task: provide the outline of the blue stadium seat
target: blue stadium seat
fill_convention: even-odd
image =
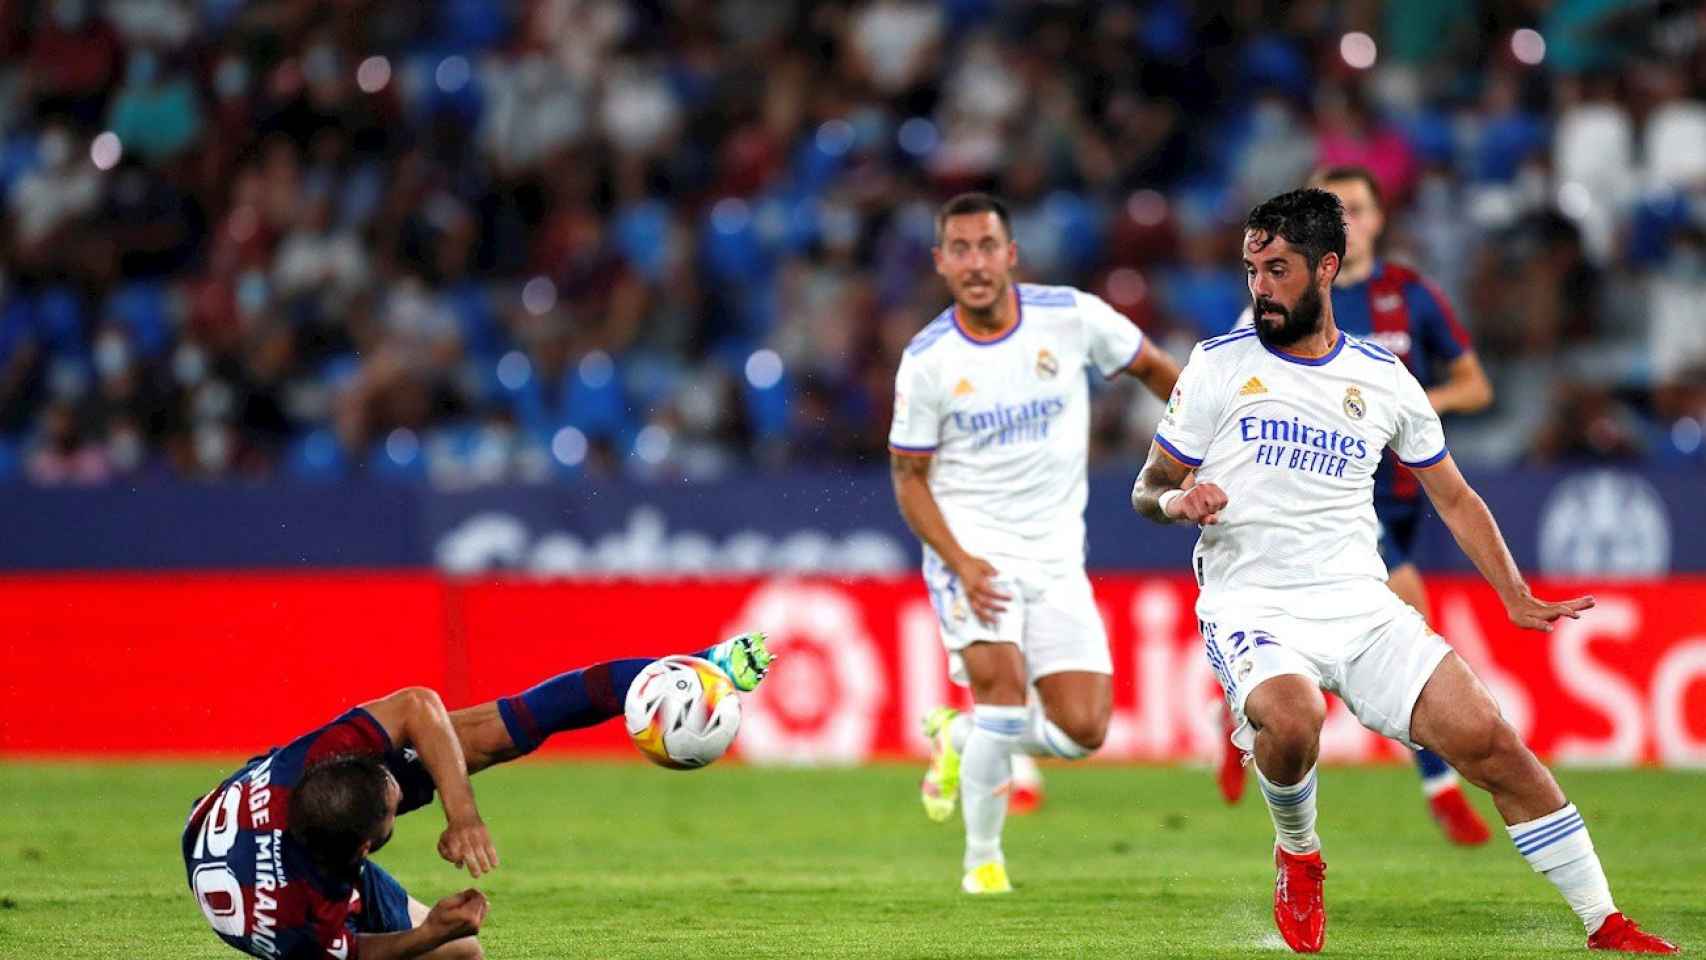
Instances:
[[[628,264],[650,283],[662,283],[669,253],[668,236],[671,224],[670,209],[655,198],[626,206],[616,214],[612,229],[612,233],[616,247]]]
[[[154,359],[167,350],[172,341],[172,327],[167,311],[167,298],[164,286],[156,282],[138,281],[123,285],[111,295],[107,303],[107,315],[125,328],[136,351],[143,359]]]
[[[33,319],[36,334],[51,353],[66,356],[87,356],[89,349],[86,328],[85,308],[79,295],[68,287],[53,287],[44,291],[37,297]]]

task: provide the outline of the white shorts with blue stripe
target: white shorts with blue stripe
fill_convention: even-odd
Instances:
[[[997,569],[994,585],[1011,598],[993,625],[982,622],[971,612],[958,579],[929,547],[925,547],[923,573],[948,657],[950,678],[961,686],[969,684],[960,650],[976,642],[1011,643],[1020,647],[1030,680],[1072,670],[1112,675],[1113,667],[1106,629],[1082,563],[1045,562],[991,552],[979,554]]]
[[[1338,695],[1364,726],[1416,749],[1410,738],[1410,716],[1424,686],[1450,649],[1417,612],[1383,587],[1374,610],[1353,617],[1304,616],[1266,606],[1220,602],[1213,611],[1199,609],[1199,628],[1209,662],[1236,723],[1231,742],[1247,752],[1253,749],[1255,732],[1243,710],[1250,692],[1267,680],[1283,675],[1302,675],[1323,690]]]

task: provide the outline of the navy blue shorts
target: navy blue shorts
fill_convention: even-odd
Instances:
[[[1413,562],[1413,553],[1421,526],[1422,508],[1420,502],[1377,499],[1375,505],[1377,517],[1380,526],[1379,549],[1382,559],[1390,572]]]
[[[371,861],[365,861],[362,866],[360,886],[360,911],[349,914],[346,926],[355,934],[378,934],[402,932],[412,929],[413,924],[409,912],[409,896],[406,890],[395,878]]]

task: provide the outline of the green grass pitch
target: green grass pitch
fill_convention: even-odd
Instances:
[[[481,885],[493,902],[483,941],[493,958],[870,957],[893,958],[1272,957],[1286,954],[1271,924],[1270,828],[1258,796],[1227,809],[1202,769],[1111,766],[1051,767],[1049,805],[1037,815],[1009,820],[1007,848],[1015,895],[976,901],[957,893],[960,826],[927,823],[917,802],[915,767],[777,771],[729,765],[684,775],[631,764],[529,762],[481,774],[475,784],[504,865]],[[190,799],[217,782],[224,764],[0,764],[0,958],[216,958],[236,956],[213,937],[187,893],[177,849],[180,824]],[[1324,770],[1320,794],[1328,872],[1328,955],[1363,958],[1584,956],[1581,927],[1548,885],[1530,872],[1502,837],[1478,851],[1449,848],[1425,817],[1413,772],[1392,768]],[[1563,785],[1588,818],[1621,908],[1693,953],[1706,950],[1705,775],[1652,771],[1562,773]],[[404,818],[380,861],[427,903],[467,882],[432,854],[441,816],[435,806]]]

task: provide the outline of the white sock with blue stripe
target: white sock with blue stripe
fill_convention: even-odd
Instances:
[[[1312,766],[1297,784],[1280,786],[1268,780],[1256,764],[1256,768],[1257,780],[1273,821],[1279,846],[1288,853],[1303,855],[1320,851],[1320,842],[1316,831],[1317,811],[1317,768]]]
[[[1093,751],[1079,744],[1048,719],[1041,704],[1030,706],[1027,726],[1018,748],[1030,756],[1077,760],[1090,756]]]
[[[991,861],[1002,861],[1001,835],[1007,808],[1007,791],[1011,778],[1011,756],[1027,726],[1027,709],[1022,706],[1000,706],[978,705],[973,710],[973,723],[961,758],[961,797],[966,833],[965,867],[969,870]]]
[[[1537,819],[1507,827],[1513,843],[1534,870],[1542,874],[1558,889],[1591,935],[1616,908],[1606,879],[1583,819],[1573,804],[1567,804],[1564,808]]]
[[[1084,759],[1096,752],[1079,744],[1047,718],[1046,713],[1040,703],[1028,706],[1027,726],[1016,747],[1021,754],[1032,757],[1048,757],[1070,760]],[[955,749],[963,753],[972,727],[972,713],[963,712],[949,724],[949,737]]]

